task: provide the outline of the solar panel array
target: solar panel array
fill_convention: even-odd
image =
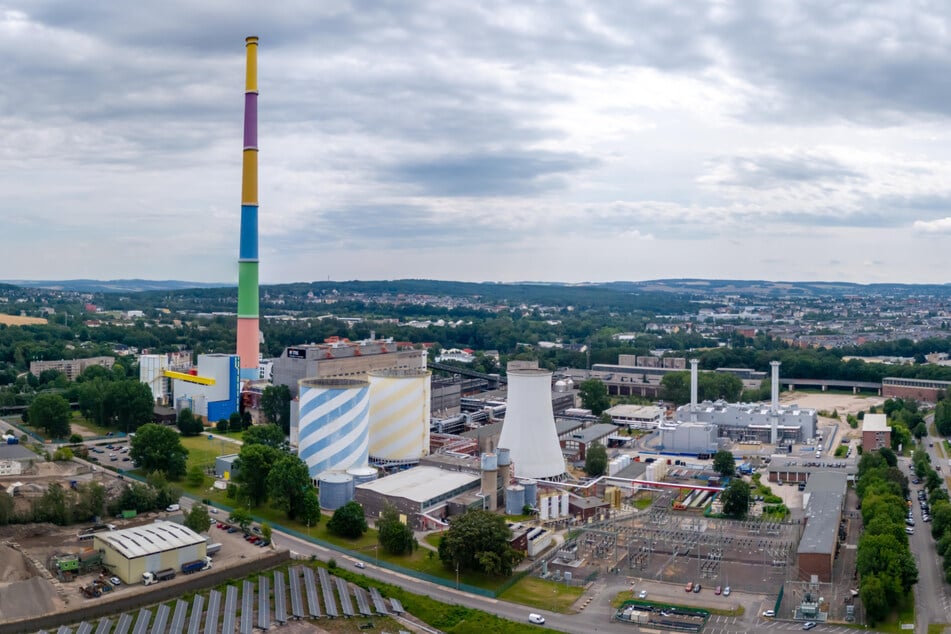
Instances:
[[[223,613],[223,619],[221,631],[229,634],[235,631],[235,625],[237,606],[238,593],[236,587],[229,585],[226,589],[226,595]]]
[[[278,623],[283,624],[287,622],[286,602],[285,591],[285,578],[282,571],[274,571],[274,591],[275,613],[275,619]]]
[[[255,601],[255,583],[244,579],[241,589],[240,622],[238,624],[238,586],[226,586],[224,601],[220,590],[210,590],[207,601],[203,595],[195,595],[190,606],[186,601],[178,599],[173,607],[169,604],[160,604],[152,622],[152,611],[141,608],[135,618],[128,613],[120,614],[113,630],[114,618],[102,617],[95,628],[95,634],[184,634],[187,625],[187,634],[217,634],[221,632],[237,632],[241,634],[252,634],[254,628],[263,631],[270,630],[272,609],[275,622],[282,624],[287,622],[287,578],[290,586],[291,615],[295,619],[320,618],[325,614],[332,618],[341,615],[370,617],[374,615],[401,614],[406,611],[397,599],[390,599],[390,609],[376,588],[370,588],[369,594],[359,586],[351,587],[344,579],[330,575],[326,569],[318,568],[315,576],[314,569],[306,566],[292,566],[286,575],[281,569],[273,572],[273,602],[271,595],[271,576],[259,576],[257,580],[257,601]],[[74,634],[93,634],[94,625],[82,621]],[[65,625],[59,627],[55,634],[73,634],[73,629]],[[351,596],[356,599],[357,607],[355,612]],[[50,634],[45,629],[36,634]],[[257,607],[257,620],[255,621],[255,603]],[[306,608],[303,598],[306,592]]]
[[[258,597],[258,628],[267,631],[270,627],[270,579],[266,576],[260,576],[258,579],[259,590]]]

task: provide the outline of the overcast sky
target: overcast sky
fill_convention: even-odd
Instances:
[[[240,202],[245,35],[259,35],[260,246],[262,283],[321,280],[421,278],[468,280],[600,281],[684,277],[875,282],[947,282],[951,208],[951,5],[938,1],[695,2],[643,1],[234,2],[221,0],[148,2],[0,0],[0,279],[147,278],[236,283]]]

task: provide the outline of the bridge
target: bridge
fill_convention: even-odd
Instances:
[[[496,387],[500,384],[507,384],[507,377],[496,374],[488,374],[455,365],[435,362],[428,362],[427,367],[432,370],[438,370],[449,373],[486,380],[489,384],[490,388]]]
[[[875,390],[877,395],[882,395],[882,382],[874,382],[824,379],[788,378],[781,378],[781,383],[787,386],[787,390],[791,391],[798,387],[818,387],[824,392],[830,388],[835,389],[851,389],[854,395],[863,390]]]

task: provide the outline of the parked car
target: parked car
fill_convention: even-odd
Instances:
[[[534,613],[530,613],[528,617],[528,621],[533,624],[544,624],[545,620],[543,616]]]
[[[172,504],[166,507],[166,512],[175,512],[180,511],[181,508],[179,504],[175,503],[177,504]]]
[[[701,590],[701,585],[700,583],[696,583],[693,588],[693,593],[699,593]]]
[[[810,630],[816,627],[818,623],[814,622],[811,622],[811,621],[803,624],[802,629],[805,630]]]
[[[722,592],[722,588],[719,585],[715,587],[715,595],[719,596]]]
[[[364,562],[358,561],[354,564],[356,568],[364,569],[366,567],[365,566]]]
[[[726,586],[723,591],[723,596],[730,596],[731,592],[731,588],[730,586]]]
[[[228,534],[229,533],[233,533],[237,532],[238,528],[232,526],[227,529]]]
[[[114,576],[113,576],[109,578],[110,583],[114,586],[120,586],[122,582],[121,581],[118,577]]]
[[[646,599],[648,594],[646,590],[641,590],[638,594],[638,598],[641,599]]]
[[[693,582],[688,582],[685,586],[685,592],[691,592],[693,589]]]
[[[775,611],[773,610],[767,610],[762,613],[763,618],[764,617],[770,618],[775,617]]]
[[[914,528],[910,527],[906,527],[905,530],[906,534],[911,535],[913,535],[915,531],[914,532]]]

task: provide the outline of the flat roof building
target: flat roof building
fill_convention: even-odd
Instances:
[[[891,443],[891,429],[887,424],[887,416],[884,414],[865,414],[862,425],[862,448],[864,452],[873,451],[885,447],[890,447]]]
[[[664,419],[665,409],[655,406],[629,405],[623,404],[612,407],[604,412],[611,416],[613,423],[617,425],[627,426],[632,429],[653,429],[658,427]]]
[[[815,574],[821,582],[829,583],[832,579],[832,568],[835,555],[837,538],[847,489],[846,477],[844,473],[819,472],[811,474],[803,494],[803,504],[805,511],[805,525],[797,552],[799,579],[808,581]]]
[[[455,496],[479,489],[481,480],[478,474],[462,471],[451,471],[429,466],[417,466],[355,487],[354,499],[362,505],[368,518],[378,518],[387,504],[394,506],[400,513],[404,522],[415,528],[424,528],[441,524],[448,515],[448,501]]]

